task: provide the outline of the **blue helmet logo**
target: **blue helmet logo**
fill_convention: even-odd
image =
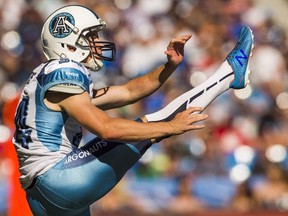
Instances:
[[[57,38],[63,38],[69,36],[72,31],[72,29],[64,22],[67,21],[73,25],[75,25],[75,21],[73,16],[71,14],[64,12],[59,14],[58,14],[51,19],[49,26],[49,30],[52,35]]]

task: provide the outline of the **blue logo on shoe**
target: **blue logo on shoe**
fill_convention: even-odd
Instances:
[[[241,49],[240,52],[242,53],[242,57],[241,55],[236,55],[235,57],[238,62],[239,63],[242,68],[243,66],[243,62],[242,64],[241,59],[243,59],[247,60],[248,58],[246,54],[245,55],[244,50]]]

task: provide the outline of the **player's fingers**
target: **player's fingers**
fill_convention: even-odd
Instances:
[[[191,123],[196,123],[197,122],[206,120],[208,117],[208,115],[206,114],[197,114],[193,115],[189,115],[189,116]]]
[[[186,43],[192,36],[192,34],[186,34],[188,35],[183,35],[172,39],[170,43],[173,44],[181,43],[182,44]]]
[[[164,53],[167,55],[171,56],[172,55],[172,51],[170,50],[166,50]]]
[[[203,124],[194,124],[193,126],[192,124],[192,129],[200,129],[205,128],[205,125]]]
[[[185,42],[189,40],[192,36],[192,34],[186,34],[188,35],[183,35],[175,38],[175,40],[174,38],[175,42],[179,42],[177,41],[182,42],[184,41]]]
[[[206,114],[200,114],[204,109],[201,107],[191,107],[186,110],[189,117],[191,121],[191,123],[202,121],[207,119],[208,117],[208,115]]]
[[[189,112],[189,114],[197,113],[201,113],[204,109],[203,107],[190,107],[185,111],[188,112]]]

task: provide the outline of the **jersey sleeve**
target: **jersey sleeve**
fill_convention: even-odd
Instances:
[[[91,80],[88,74],[86,74],[82,69],[81,71],[81,67],[77,66],[72,67],[71,64],[67,65],[64,64],[63,67],[57,67],[50,71],[44,70],[46,71],[41,72],[37,78],[38,80],[38,84],[42,90],[43,95],[47,90],[52,91],[68,93],[77,94],[87,91],[89,94],[89,87],[92,81]]]

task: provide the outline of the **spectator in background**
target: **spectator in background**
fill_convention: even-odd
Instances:
[[[167,206],[168,206],[167,210],[172,213],[174,213],[178,215],[185,214],[183,215],[189,214],[189,215],[194,213],[203,211],[205,208],[205,204],[200,201],[197,197],[193,196],[192,190],[193,178],[193,174],[187,174],[184,176],[180,176],[178,179],[177,189],[175,197],[169,202]]]
[[[288,180],[287,176],[287,172],[280,166],[274,164],[268,163],[265,167],[265,172],[263,177],[264,179],[255,185],[252,192],[256,202],[258,208],[262,209],[273,210],[287,210],[288,185],[287,184]]]

